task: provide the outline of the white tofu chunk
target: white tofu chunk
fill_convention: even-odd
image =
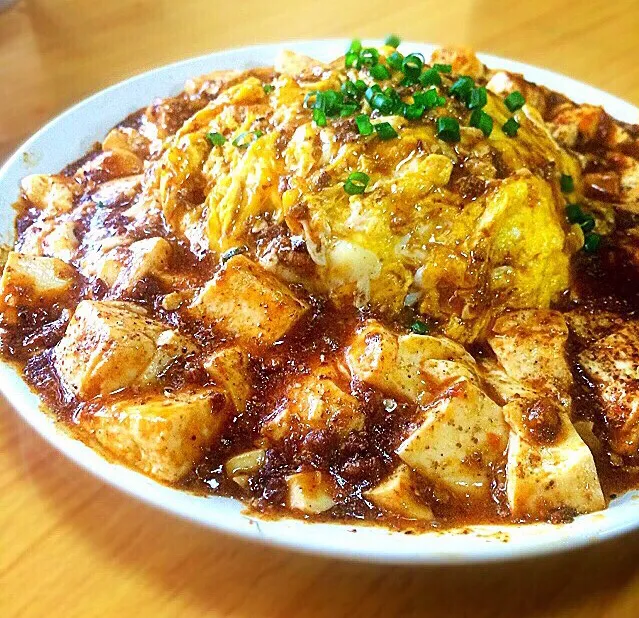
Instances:
[[[591,451],[579,435],[565,413],[559,412],[561,427],[555,440],[548,444],[532,443],[529,435],[517,430],[510,431],[506,471],[507,479],[507,497],[510,510],[515,517],[529,517],[541,520],[557,509],[568,509],[576,513],[587,513],[605,508],[605,502]],[[508,404],[504,409],[506,414]]]
[[[158,395],[121,401],[105,406],[92,415],[88,414],[81,416],[80,425],[90,433],[103,448],[119,460],[161,481],[174,482],[186,475],[202,457],[205,448],[211,446],[220,436],[226,421],[232,413],[232,407],[229,399],[221,390],[208,388],[175,392],[168,396]]]
[[[449,339],[424,335],[396,335],[375,321],[369,321],[356,335],[346,353],[347,364],[352,374],[363,382],[392,395],[406,398],[419,404],[426,404],[440,392],[454,381],[462,377],[472,381],[476,381],[476,363],[463,347]]]
[[[552,392],[567,403],[569,402],[569,392],[572,385],[572,375],[566,357],[566,344],[568,336],[568,328],[561,313],[550,310],[523,310],[507,313],[498,318],[493,327],[493,333],[488,339],[490,345],[502,366],[510,377],[533,389],[543,392]]]
[[[571,333],[577,342],[582,346],[590,345],[613,331],[622,327],[625,321],[620,314],[610,311],[595,309],[578,308],[563,314],[569,327]]]
[[[234,456],[227,460],[224,467],[226,475],[241,487],[245,488],[251,475],[257,472],[264,462],[266,453],[264,449],[260,448],[246,451]]]
[[[204,368],[219,386],[223,387],[230,395],[238,411],[244,411],[251,392],[251,384],[249,374],[249,354],[239,346],[231,346],[213,352],[204,362]]]
[[[405,463],[435,485],[445,489],[456,495],[476,499],[489,498],[491,475],[490,465],[502,459],[508,440],[508,427],[504,419],[501,407],[491,400],[483,391],[466,379],[461,379],[440,394],[424,411],[418,427],[395,451]]]
[[[402,464],[386,479],[372,489],[366,491],[362,495],[380,509],[397,515],[406,519],[425,521],[431,521],[434,517],[431,508],[419,498],[415,486],[414,474],[408,466]]]
[[[71,266],[56,258],[43,257],[9,252],[0,283],[0,312],[4,321],[10,324],[15,324],[18,318],[18,310],[23,309],[33,309],[49,306],[54,303],[68,304],[70,292],[77,280],[77,273]]]
[[[286,398],[279,406],[277,414],[263,425],[262,433],[276,442],[292,434],[303,434],[311,430],[330,430],[342,438],[352,432],[364,429],[365,417],[357,400],[350,394],[341,389],[334,380],[335,374],[329,370],[305,377],[291,385],[287,391]]]
[[[578,360],[586,375],[594,385],[603,411],[611,445],[616,452],[622,455],[637,455],[639,451],[639,321],[629,322],[622,328],[601,339],[579,354]]]
[[[300,300],[281,282],[272,274],[242,255],[237,255],[229,260],[211,281],[206,284],[189,308],[190,313],[193,317],[214,325],[227,336],[235,337],[242,343],[254,346],[269,346],[283,337],[308,309],[308,305]]]
[[[37,208],[47,212],[52,215],[68,212],[73,208],[74,197],[81,188],[71,179],[61,175],[54,175],[34,174],[24,178],[21,183],[21,188],[26,198]]]
[[[333,497],[334,489],[328,475],[320,471],[307,471],[293,474],[286,477],[286,481],[288,489],[288,504],[289,508],[297,510],[307,514],[318,514],[331,509],[336,504]]]
[[[132,385],[156,382],[162,372],[173,361],[196,350],[196,346],[186,338],[173,331],[160,322],[146,317],[144,310],[132,303],[83,301],[78,306],[63,338],[55,348],[55,361],[56,368],[65,386],[76,395],[82,398],[89,398],[99,394],[106,394]]]
[[[508,503],[512,514],[517,517],[543,519],[559,509],[568,509],[578,514],[602,509],[605,505],[592,453],[575,428],[560,403],[552,396],[537,392],[512,379],[493,363],[485,362],[483,366],[486,379],[504,402],[503,411],[504,417],[510,428],[506,469]]]

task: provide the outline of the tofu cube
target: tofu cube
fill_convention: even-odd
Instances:
[[[55,366],[64,384],[72,393],[81,398],[90,398],[99,394],[106,394],[136,384],[146,384],[156,382],[164,369],[176,359],[196,350],[196,346],[186,338],[169,329],[159,321],[147,318],[144,310],[132,303],[113,302],[82,301],[78,306],[63,338],[55,348]]]
[[[281,282],[272,274],[242,255],[237,255],[229,260],[211,281],[206,284],[189,308],[191,315],[195,318],[214,325],[227,336],[234,337],[243,344],[261,347],[269,346],[283,337],[291,328],[308,310],[308,305],[300,300]]]
[[[61,175],[54,175],[34,174],[25,177],[21,183],[21,188],[26,199],[37,208],[47,212],[52,215],[68,212],[73,208],[74,197],[81,188],[71,179]]]
[[[238,346],[231,346],[213,352],[204,362],[204,368],[218,385],[224,388],[230,395],[237,410],[244,411],[251,392],[251,384],[249,376],[249,357],[247,352]]]
[[[463,347],[449,339],[424,335],[396,335],[375,321],[369,321],[356,335],[346,353],[346,360],[352,375],[363,382],[392,395],[402,397],[419,404],[427,404],[442,390],[461,377],[472,381],[476,381],[476,363]]]
[[[431,508],[420,499],[416,490],[414,474],[407,465],[402,464],[386,479],[375,487],[364,492],[363,496],[381,510],[395,514],[406,519],[425,521],[431,521],[434,517]]]
[[[502,409],[474,384],[466,379],[460,379],[445,391],[425,409],[419,426],[398,448],[396,452],[407,465],[437,486],[449,491],[454,495],[476,499],[488,498],[490,494],[491,473],[490,465],[503,459],[508,440],[508,427],[503,416]]]
[[[0,283],[0,312],[5,322],[9,324],[16,324],[18,319],[18,313],[20,309],[32,309],[48,307],[55,303],[67,304],[71,290],[76,282],[77,273],[71,266],[56,258],[43,257],[9,252]]]
[[[82,415],[80,421],[82,427],[91,434],[104,450],[119,460],[160,481],[176,482],[189,473],[204,454],[204,450],[220,438],[226,421],[232,413],[232,406],[228,397],[221,390],[208,388],[175,392],[168,396],[159,395],[120,401],[101,408],[94,414]]]
[[[306,471],[293,474],[286,477],[286,481],[288,489],[288,504],[289,508],[297,510],[307,514],[318,514],[330,510],[336,503],[333,498],[334,488],[328,474],[318,471]]]
[[[612,448],[620,455],[639,455],[639,322],[634,321],[628,323],[622,328],[601,339],[577,355],[579,362],[585,373],[594,385],[602,408]]]
[[[578,344],[583,347],[593,344],[599,339],[622,327],[625,321],[623,317],[618,313],[604,310],[579,308],[563,314],[572,335]]]
[[[531,442],[529,435],[517,430],[511,431],[509,440],[506,471],[507,479],[507,497],[510,510],[515,517],[529,517],[535,519],[544,519],[553,511],[563,508],[569,509],[577,513],[587,513],[605,508],[605,502],[591,451],[581,438],[565,413],[561,412],[559,416],[561,423],[561,428],[556,440],[549,444]]]
[[[279,407],[277,414],[263,425],[261,433],[275,441],[281,440],[292,434],[303,434],[311,430],[330,430],[343,439],[350,433],[364,428],[365,416],[361,410],[358,401],[350,394],[341,389],[334,380],[334,375],[329,371],[306,377],[290,386],[285,399]]]
[[[566,357],[566,344],[568,336],[568,328],[561,313],[550,310],[522,310],[507,313],[497,319],[493,327],[493,331],[488,341],[496,356],[508,375],[512,378],[535,390],[542,392],[551,392],[568,403],[570,389],[572,385],[572,375]]]

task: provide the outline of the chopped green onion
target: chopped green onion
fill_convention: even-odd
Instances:
[[[269,84],[263,84],[263,89],[266,94],[269,94],[274,91],[275,87],[273,85]]]
[[[472,110],[479,109],[483,108],[487,103],[487,92],[485,87],[477,87],[471,91],[468,103],[468,108]]]
[[[404,57],[399,51],[394,51],[387,59],[387,64],[392,68],[397,71],[401,70]]]
[[[387,37],[385,41],[385,45],[395,48],[396,48],[400,45],[401,41],[401,40],[397,35],[393,34],[392,34]]]
[[[418,120],[423,116],[425,109],[424,105],[413,104],[404,106],[403,115],[406,119],[411,120]]]
[[[460,129],[458,121],[454,118],[447,116],[442,116],[437,119],[437,136],[442,140],[451,143],[460,141]]]
[[[246,148],[253,142],[264,135],[263,131],[258,130],[254,131],[243,132],[239,135],[232,141],[232,145],[242,149]]]
[[[584,218],[584,214],[579,204],[568,204],[565,209],[566,217],[570,223],[580,223]]]
[[[509,137],[515,137],[520,127],[519,122],[513,117],[506,121],[502,127],[502,131]]]
[[[452,65],[448,64],[440,64],[436,63],[431,67],[440,73],[444,73],[448,74],[452,72]]]
[[[380,113],[384,115],[388,115],[392,113],[395,107],[392,99],[383,93],[376,93],[373,97],[369,102],[372,108],[377,109]]]
[[[354,83],[356,87],[360,94],[362,94],[366,91],[368,86],[367,85],[363,80],[359,79],[354,82]]]
[[[574,181],[571,175],[562,174],[560,178],[560,188],[563,193],[572,193],[574,190]]]
[[[525,103],[525,99],[522,94],[518,91],[514,91],[507,96],[504,100],[504,102],[509,111],[514,112],[521,108]]]
[[[371,178],[366,174],[362,172],[352,172],[349,176],[344,184],[344,189],[347,194],[352,195],[363,194]]]
[[[599,249],[601,242],[601,235],[594,233],[590,233],[585,236],[584,242],[583,249],[586,253],[595,253]]]
[[[359,54],[362,49],[362,45],[361,40],[357,39],[353,39],[347,51],[348,53],[352,53]]]
[[[363,136],[367,136],[373,133],[374,129],[369,117],[365,114],[359,114],[355,119],[359,134]]]
[[[402,63],[402,70],[407,77],[411,77],[416,78],[420,75],[422,68],[424,64],[424,59],[422,55],[417,53],[412,53],[405,57]]]
[[[410,327],[411,332],[418,335],[427,335],[430,331],[430,327],[424,322],[420,320],[415,320]]]
[[[220,133],[216,132],[211,132],[206,134],[206,138],[212,146],[220,146],[224,144],[226,140],[224,136]]]
[[[468,103],[475,84],[473,79],[467,76],[460,76],[449,89],[449,94],[461,101]]]
[[[593,216],[585,213],[583,219],[579,224],[583,231],[585,235],[593,231],[595,227],[595,220]]]
[[[492,117],[481,109],[475,109],[471,115],[470,120],[470,126],[480,129],[487,138],[492,133],[493,127],[493,121]]]
[[[373,126],[379,138],[383,140],[389,140],[398,137],[397,133],[391,124],[387,122],[382,122]]]
[[[420,84],[424,86],[441,86],[442,82],[439,72],[433,68],[429,68],[420,75],[419,80]]]
[[[390,74],[388,70],[384,65],[380,64],[376,64],[370,68],[370,75],[375,79],[379,81],[388,79],[390,78]]]
[[[356,67],[354,68],[359,68],[359,54],[352,52],[347,52],[345,55],[345,65],[346,69]]]
[[[346,117],[350,116],[356,112],[359,108],[360,107],[356,104],[344,104],[341,108],[339,112],[340,117]]]
[[[326,126],[327,122],[326,115],[324,111],[318,108],[313,110],[313,119],[317,125],[317,126],[322,127]]]
[[[383,93],[381,87],[377,84],[373,84],[373,85],[367,88],[364,94],[364,97],[369,104],[375,95],[379,93]]]
[[[359,55],[359,59],[362,65],[368,66],[372,66],[378,63],[379,59],[379,52],[374,48],[365,48],[360,51]]]
[[[418,105],[422,106],[426,109],[431,109],[437,106],[439,98],[438,91],[434,88],[424,91],[415,93],[413,96],[414,103]]]
[[[244,253],[248,251],[248,247],[243,245],[241,246],[234,247],[228,250],[221,254],[220,258],[220,262],[222,265],[237,255]]]
[[[347,81],[341,85],[341,91],[344,97],[348,99],[352,99],[357,100],[361,97],[361,95],[357,87],[353,81]]]

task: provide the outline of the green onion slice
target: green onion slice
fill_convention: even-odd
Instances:
[[[441,86],[442,82],[439,72],[434,68],[429,68],[420,75],[419,80],[420,84],[424,86]]]
[[[387,59],[387,64],[393,69],[397,71],[401,70],[404,57],[399,51],[394,51]]]
[[[322,109],[317,108],[313,110],[313,119],[318,126],[323,127],[327,124],[326,114]]]
[[[422,68],[424,64],[424,58],[422,54],[416,53],[412,53],[405,57],[402,63],[402,70],[407,77],[411,77],[415,78],[419,76],[421,72]]]
[[[415,334],[422,335],[427,335],[430,331],[430,327],[426,323],[421,320],[415,320],[410,327],[411,332]]]
[[[470,120],[470,126],[480,129],[487,138],[492,133],[493,127],[493,121],[492,117],[481,109],[475,109],[471,115]]]
[[[574,178],[570,175],[562,174],[560,178],[560,188],[563,193],[572,193],[574,190]]]
[[[210,132],[206,134],[206,138],[212,146],[220,146],[224,144],[226,140],[222,134],[218,132]]]
[[[241,149],[245,149],[253,142],[264,135],[263,131],[258,130],[252,131],[244,132],[239,135],[232,141],[232,145],[237,147]]]
[[[515,137],[520,127],[519,122],[513,117],[506,121],[502,127],[502,131],[509,137]]]
[[[263,84],[263,89],[266,94],[269,94],[275,90],[275,88],[273,85],[269,84]]]
[[[379,52],[374,48],[365,48],[360,51],[359,56],[360,64],[368,66],[372,66],[378,63],[379,59]]]
[[[460,127],[458,121],[454,118],[447,116],[442,116],[437,119],[436,128],[437,126],[437,135],[439,139],[451,143],[458,142],[460,139]]]
[[[397,133],[391,124],[387,122],[382,122],[373,126],[379,138],[383,140],[389,140],[398,137]]]
[[[452,65],[448,64],[442,64],[437,63],[433,64],[432,68],[441,73],[445,73],[448,74],[452,72]]]
[[[400,45],[401,41],[401,40],[398,35],[392,34],[387,37],[385,41],[385,45],[395,48],[396,48]]]
[[[463,102],[468,103],[475,84],[473,79],[467,76],[460,76],[453,84],[450,88],[449,93],[456,98]]]
[[[344,185],[345,192],[350,195],[363,194],[371,178],[366,174],[362,172],[353,172],[348,177]]]
[[[409,120],[416,120],[420,119],[423,115],[426,109],[424,105],[415,104],[409,105],[404,105],[403,114],[404,117]]]
[[[382,64],[377,64],[372,66],[369,71],[371,76],[375,79],[379,81],[386,80],[390,78],[390,73],[386,67]]]
[[[367,136],[373,133],[374,129],[369,117],[365,114],[359,114],[355,119],[359,134],[363,136]]]
[[[522,94],[518,91],[514,91],[507,96],[504,100],[504,102],[509,111],[514,112],[521,108],[525,103],[525,99]]]
[[[592,254],[596,252],[599,248],[601,243],[601,235],[594,233],[590,233],[585,236],[583,248],[584,252]]]
[[[468,102],[468,108],[472,110],[479,109],[483,108],[487,103],[487,92],[485,87],[477,87],[472,90]]]

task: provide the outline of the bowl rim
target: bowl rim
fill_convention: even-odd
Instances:
[[[195,523],[235,536],[298,551],[344,559],[379,563],[436,565],[467,564],[511,560],[566,551],[618,536],[639,527],[639,497],[639,492],[634,491],[614,500],[607,510],[578,517],[570,524],[538,524],[490,526],[476,526],[412,536],[378,527],[347,524],[308,523],[297,519],[263,520],[246,514],[239,502],[229,498],[195,496],[160,484],[133,470],[109,461],[73,436],[41,408],[39,400],[9,363],[0,360],[0,391],[15,410],[38,434],[75,463],[112,486],[150,505]],[[269,64],[280,49],[290,49],[327,59],[341,55],[348,44],[348,39],[324,39],[274,43],[233,48],[202,55],[157,67],[133,76],[93,94],[53,118],[21,145],[0,169],[0,242],[10,241],[13,216],[11,205],[17,199],[19,178],[34,171],[54,173],[88,150],[92,143],[102,138],[108,129],[127,115],[120,111],[138,98],[142,99],[128,113],[147,104],[155,97],[166,97],[181,91],[186,79],[219,68],[238,68],[238,62],[246,67]],[[602,105],[613,115],[628,122],[639,122],[639,108],[613,95],[555,72],[520,62],[480,53],[479,58],[489,66],[523,74],[530,79],[567,95],[576,101]],[[405,42],[404,46],[428,54],[438,46],[423,43]],[[50,170],[67,156],[67,151],[55,142],[56,137],[71,142],[68,161]],[[79,125],[87,128],[87,134],[77,137],[71,129]],[[367,40],[366,44],[379,45],[380,40]],[[119,93],[123,99],[112,100]],[[160,91],[150,94],[156,86]]]

